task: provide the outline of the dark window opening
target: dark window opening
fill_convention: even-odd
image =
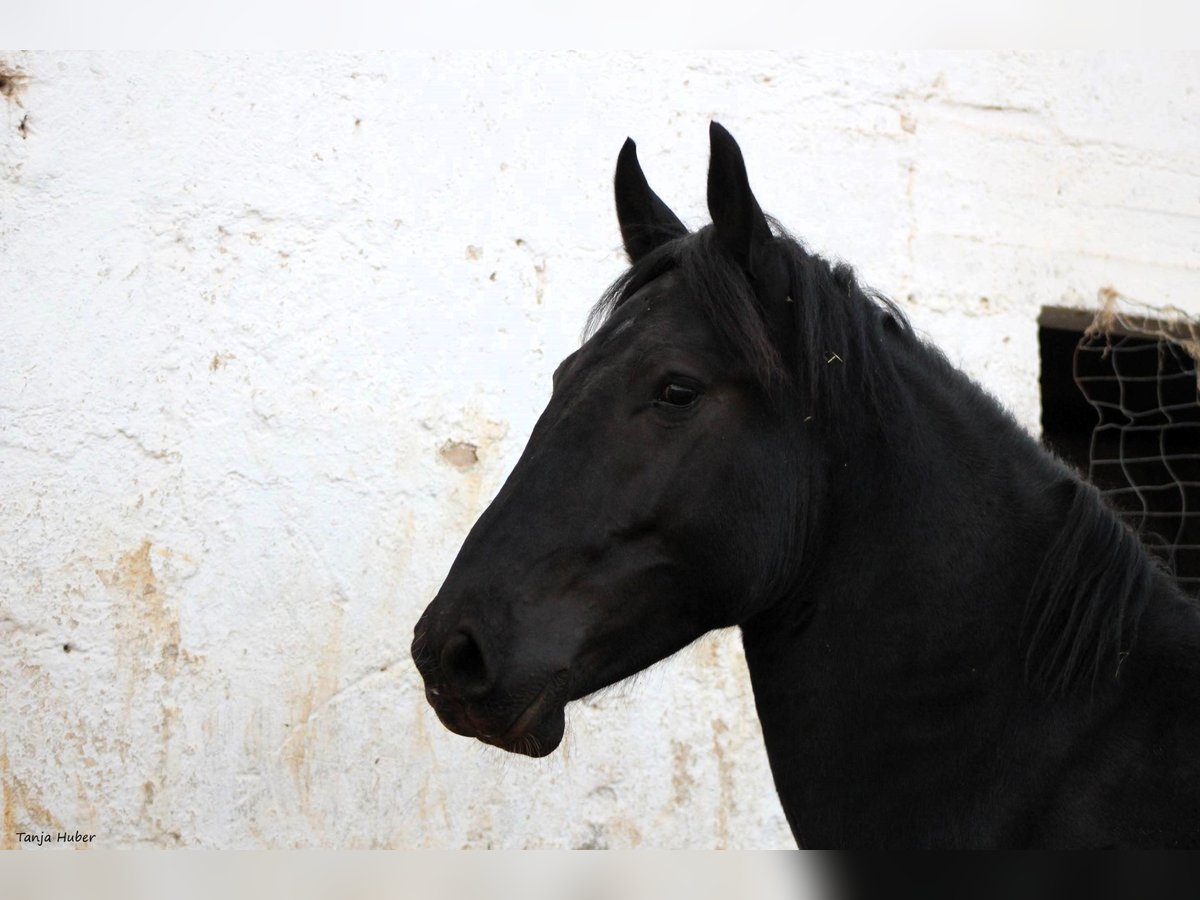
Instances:
[[[1095,484],[1153,552],[1168,563],[1185,589],[1200,594],[1200,402],[1194,341],[1189,342],[1189,323],[1138,321],[1133,324],[1110,317],[1102,329],[1093,328],[1093,314],[1046,308],[1039,319],[1043,440],[1047,446]]]

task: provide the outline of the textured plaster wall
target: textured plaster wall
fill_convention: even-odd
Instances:
[[[575,346],[588,305],[623,267],[609,188],[616,151],[630,133],[655,188],[692,224],[702,224],[708,119],[716,116],[741,140],[762,205],[817,248],[855,262],[865,280],[899,300],[916,324],[1037,430],[1036,319],[1041,305],[1091,306],[1105,285],[1143,301],[1200,309],[1200,63],[1196,56],[1078,56],[484,55],[156,56],[3,52],[0,59],[0,773],[5,847],[19,830],[82,829],[103,845],[322,846],[771,846],[791,843],[771,786],[736,633],[716,634],[625,687],[573,706],[564,749],[542,762],[507,756],[444,731],[426,706],[407,650],[415,618],[436,590],[469,526],[504,480],[548,394],[553,366]]]

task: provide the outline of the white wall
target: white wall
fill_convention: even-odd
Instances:
[[[507,756],[443,730],[425,704],[407,649],[414,620],[436,590],[469,526],[504,480],[546,398],[554,364],[575,346],[587,308],[622,265],[609,185],[617,149],[632,134],[652,183],[689,223],[702,224],[708,119],[716,116],[741,140],[761,203],[813,246],[855,262],[865,280],[900,300],[915,322],[1037,430],[1036,318],[1041,305],[1093,305],[1099,288],[1200,311],[1200,57],[1114,56],[449,55],[153,56],[0,52],[8,87],[0,103],[0,755],[6,847],[17,830],[83,829],[104,845],[321,846],[771,846],[791,843],[771,786],[736,634],[714,635],[625,688],[573,707],[564,749],[542,762]]]

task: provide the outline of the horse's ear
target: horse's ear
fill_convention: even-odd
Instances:
[[[638,161],[635,144],[632,139],[627,139],[618,156],[614,182],[617,216],[625,248],[631,262],[635,263],[660,245],[688,233],[684,225],[649,186]]]
[[[707,190],[708,205],[717,235],[721,242],[749,274],[754,274],[755,247],[770,241],[772,237],[769,225],[750,188],[744,160],[738,144],[725,128],[714,121],[710,123],[711,151]]]

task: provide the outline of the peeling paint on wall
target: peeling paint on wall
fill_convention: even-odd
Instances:
[[[475,466],[478,462],[478,446],[466,441],[446,441],[439,450],[440,457],[451,465],[460,470],[466,470]]]
[[[335,54],[273,57],[0,52],[0,535],[1,847],[20,829],[84,829],[102,846],[567,847],[770,847],[792,843],[772,788],[736,630],[710,636],[631,682],[572,706],[563,750],[541,761],[514,758],[446,732],[428,708],[407,651],[414,622],[439,586],[463,538],[511,469],[548,397],[554,365],[576,347],[589,306],[624,267],[610,193],[616,150],[632,134],[651,182],[689,224],[703,224],[708,119],[715,115],[739,138],[762,204],[813,248],[847,259],[1034,431],[1039,425],[1037,318],[1041,305],[1093,307],[1100,287],[1200,313],[1200,58],[1193,55],[699,54],[686,59],[643,55]]]

